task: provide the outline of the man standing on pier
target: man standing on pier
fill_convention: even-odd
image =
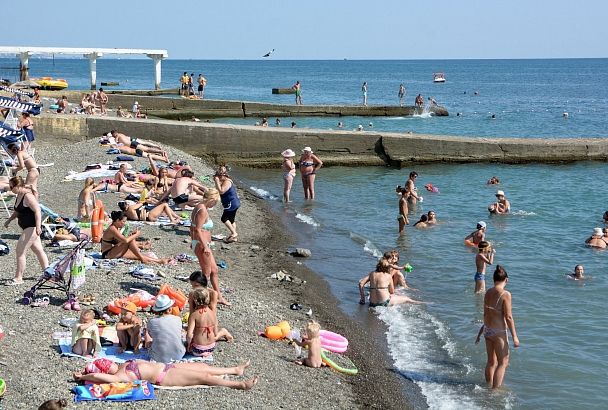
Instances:
[[[203,99],[204,97],[204,91],[207,81],[205,77],[201,74],[199,74],[198,79],[198,95],[200,99]]]
[[[303,104],[301,94],[302,90],[301,89],[301,85],[299,81],[295,81],[297,82],[291,87],[295,90],[295,101],[296,105],[301,105]]]
[[[99,102],[101,115],[107,115],[107,109],[108,97],[106,93],[104,92],[103,88],[99,88],[99,92],[96,95],[96,97]]]
[[[187,96],[188,90],[189,77],[187,73],[188,72],[184,72],[180,79],[181,86],[180,91],[180,95],[185,96]]]

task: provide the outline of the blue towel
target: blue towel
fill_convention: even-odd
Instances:
[[[134,161],[134,158],[130,156],[124,155],[119,155],[116,157],[116,161]]]
[[[105,152],[108,154],[120,154],[121,152],[120,150],[115,148],[112,148],[108,150]]]
[[[96,384],[90,383],[81,386],[77,386],[72,389],[75,394],[75,402],[99,400],[108,401],[126,402],[130,401],[151,400],[156,399],[153,385],[146,381],[137,380],[125,383],[120,382]]]

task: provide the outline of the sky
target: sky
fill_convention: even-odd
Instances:
[[[155,0],[100,1],[64,0],[51,6],[41,0],[29,0],[27,10],[44,10],[43,14],[32,15],[31,25],[24,19],[10,30],[3,30],[0,45],[167,49],[171,59],[257,59],[274,48],[273,59],[420,59],[559,58],[608,57],[608,24],[604,21],[608,15],[608,0],[444,0],[422,1],[400,0],[303,0],[229,0],[178,2]],[[3,16],[23,16],[23,2],[7,1],[2,6]]]

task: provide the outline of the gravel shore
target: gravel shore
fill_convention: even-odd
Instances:
[[[245,392],[222,388],[198,390],[159,391],[155,402],[123,403],[91,402],[78,406],[82,408],[105,408],[114,407],[179,409],[203,406],[210,408],[390,408],[425,407],[412,384],[395,375],[382,347],[383,340],[374,340],[340,311],[325,282],[286,253],[287,246],[293,245],[263,201],[246,191],[239,190],[243,205],[238,214],[239,242],[228,244],[216,242],[214,253],[217,261],[224,260],[228,267],[220,270],[221,286],[233,307],[220,307],[219,322],[235,336],[234,344],[220,343],[214,355],[214,365],[230,366],[249,358],[252,363],[245,376],[261,375],[261,381],[253,390]],[[0,286],[0,322],[6,334],[0,345],[1,353],[0,376],[6,380],[7,389],[0,406],[9,409],[30,409],[51,398],[66,398],[71,402],[72,372],[82,369],[85,360],[61,357],[52,336],[52,332],[66,330],[57,323],[63,317],[77,317],[77,313],[64,311],[62,293],[56,290],[40,291],[37,296],[50,296],[50,306],[33,308],[19,303],[24,292],[33,285],[41,272],[35,257],[30,251],[25,277],[26,284],[15,287]],[[284,342],[272,342],[257,335],[259,331],[282,320],[288,320],[293,327],[303,328],[308,320],[305,313],[310,307],[323,328],[343,334],[350,339],[348,355],[361,371],[358,376],[347,376],[328,369],[312,369],[292,364],[295,350]],[[54,162],[53,166],[42,168],[39,187],[41,202],[62,215],[74,215],[82,182],[61,182],[69,170],[82,171],[86,164],[113,160],[94,140],[66,145],[54,145],[40,137],[36,144],[36,157],[39,164]],[[98,309],[117,297],[127,296],[130,288],[145,289],[154,294],[163,282],[188,292],[189,284],[174,278],[199,269],[196,262],[153,268],[167,277],[156,283],[134,278],[128,274],[129,265],[119,263],[114,269],[88,269],[86,283],[77,291],[80,295],[91,293],[96,296]],[[160,227],[144,225],[141,232],[153,242],[153,251],[160,257],[172,257],[181,253],[190,253],[188,230],[184,227]],[[0,257],[1,278],[9,279],[14,276],[16,242],[21,232],[14,221],[8,229],[2,228],[1,238],[11,245],[11,254]],[[167,146],[170,158],[187,160],[198,176],[212,174],[212,169],[200,160]],[[307,283],[283,282],[268,277],[280,270],[302,279]],[[98,196],[104,203],[106,211],[117,209],[118,194],[106,193]],[[220,206],[210,212],[216,224],[213,234],[227,234],[227,229],[219,222]],[[65,249],[46,247],[51,262],[66,253]],[[133,165],[135,169],[145,168],[147,161],[137,158]],[[293,311],[288,307],[295,302],[303,304],[305,309]],[[405,396],[402,391],[415,392]],[[92,250],[100,250],[97,243]]]

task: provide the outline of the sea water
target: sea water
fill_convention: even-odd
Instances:
[[[294,242],[314,252],[306,264],[325,278],[346,312],[366,326],[374,337],[387,339],[396,369],[419,385],[432,409],[488,408],[606,408],[607,320],[602,300],[608,292],[606,264],[607,252],[586,248],[583,243],[595,226],[602,226],[601,215],[606,209],[608,164],[596,162],[557,165],[512,165],[484,164],[416,166],[419,190],[429,181],[439,188],[439,194],[421,192],[425,199],[412,211],[411,222],[432,208],[438,214],[439,226],[421,231],[408,226],[404,235],[397,235],[397,198],[394,187],[405,182],[410,169],[324,167],[318,172],[316,201],[304,201],[298,175],[292,195],[294,202],[285,206],[277,200],[282,197],[281,170],[234,169],[234,173],[259,196],[266,199],[294,235]],[[377,118],[357,117],[333,118],[282,118],[283,127],[295,120],[298,127],[334,128],[339,120],[350,130],[362,124],[366,129],[453,135],[512,137],[600,137],[608,135],[608,59],[576,59],[568,60],[288,61],[239,61],[163,60],[163,87],[176,87],[183,71],[203,73],[208,80],[206,98],[293,103],[294,95],[271,95],[271,88],[291,86],[298,79],[302,84],[305,104],[361,104],[361,82],[368,81],[370,104],[398,104],[397,93],[401,81],[407,86],[406,104],[411,104],[415,95],[432,96],[450,111],[450,117]],[[482,298],[473,294],[474,253],[463,246],[463,239],[481,219],[488,223],[488,238],[497,248],[495,262],[504,265],[510,276],[508,288],[513,293],[513,312],[522,347],[513,349],[503,391],[491,392],[484,385],[485,346],[472,343],[482,321]],[[371,310],[358,304],[357,281],[374,268],[377,258],[386,250],[399,249],[402,263],[409,262],[415,267],[406,280],[418,290],[409,296],[433,303],[426,306],[403,306]],[[120,81],[120,88],[150,88],[153,82],[152,60],[99,60],[97,65],[99,81]],[[84,59],[30,59],[30,76],[51,76],[67,79],[72,89],[88,89],[88,62]],[[490,217],[485,207],[494,200],[495,188],[484,184],[491,175],[498,175],[514,210],[510,216]],[[591,279],[583,282],[565,278],[580,262]],[[432,84],[432,72],[445,71],[446,84]],[[0,66],[19,65],[15,59],[0,59]],[[389,326],[386,335],[373,318],[382,320]],[[253,124],[254,119],[220,121]],[[0,77],[11,77],[1,70]]]
[[[432,409],[492,408],[607,408],[605,369],[608,357],[606,330],[608,323],[603,303],[608,287],[606,263],[608,252],[587,248],[583,243],[595,227],[603,225],[601,217],[606,207],[608,164],[588,162],[561,165],[421,165],[413,167],[420,175],[416,182],[424,201],[413,210],[404,235],[398,235],[398,198],[393,187],[405,183],[410,169],[332,167],[319,170],[316,183],[317,199],[313,202],[304,200],[299,179],[295,181],[290,205],[267,199],[294,236],[294,243],[312,250],[312,257],[306,264],[326,278],[344,310],[365,325],[374,314],[388,325],[388,332],[374,337],[386,338],[396,367],[403,375],[419,385]],[[484,342],[473,344],[483,316],[483,296],[474,294],[475,253],[463,244],[464,237],[473,231],[479,220],[487,221],[487,238],[496,247],[495,263],[503,265],[509,274],[508,290],[513,294],[513,312],[521,347],[511,350],[511,363],[505,379],[505,389],[494,393],[486,388],[483,375],[486,357]],[[408,296],[433,303],[426,306],[401,306],[371,310],[358,304],[357,281],[374,269],[378,257],[389,249],[397,249],[401,256],[400,263],[410,262],[415,268],[406,281],[418,291],[408,292]],[[281,197],[282,183],[280,170],[252,170],[239,168],[235,171],[247,185],[275,197]],[[497,188],[504,190],[512,205],[512,214],[505,216],[490,216],[487,211]],[[436,212],[440,224],[420,231],[410,225],[430,209]],[[577,264],[583,264],[589,280],[575,281],[567,278]],[[498,175],[503,182],[498,187],[485,185],[491,175]],[[439,188],[439,193],[426,192],[422,186],[429,181]],[[493,267],[488,267],[487,287],[492,286]]]
[[[282,118],[282,126],[288,126],[294,120],[298,127],[335,129],[339,120],[351,131],[361,125],[370,130],[451,135],[510,137],[595,137],[608,136],[608,59],[474,60],[435,60],[291,61],[261,60],[251,61],[229,60],[168,60],[162,62],[162,87],[177,88],[182,72],[194,73],[195,80],[200,72],[208,79],[205,98],[290,104],[295,102],[295,95],[272,95],[271,88],[289,88],[298,80],[302,83],[304,104],[355,105],[362,103],[361,88],[363,81],[368,82],[368,101],[370,105],[398,105],[399,84],[403,83],[408,88],[403,104],[412,105],[417,94],[421,94],[426,102],[429,96],[448,109],[450,116],[442,118],[424,116],[406,117],[308,117]],[[105,89],[151,89],[154,83],[152,59],[118,59],[102,58],[97,61],[98,88],[101,81],[118,81],[121,85]],[[67,79],[70,89],[89,90],[88,59],[52,59],[33,56],[30,60],[30,77],[50,76]],[[0,77],[15,81],[18,70],[8,70],[20,66],[17,59],[0,58]],[[223,119],[213,121],[253,125],[259,118]],[[437,71],[445,71],[446,83],[434,84],[432,74]]]

